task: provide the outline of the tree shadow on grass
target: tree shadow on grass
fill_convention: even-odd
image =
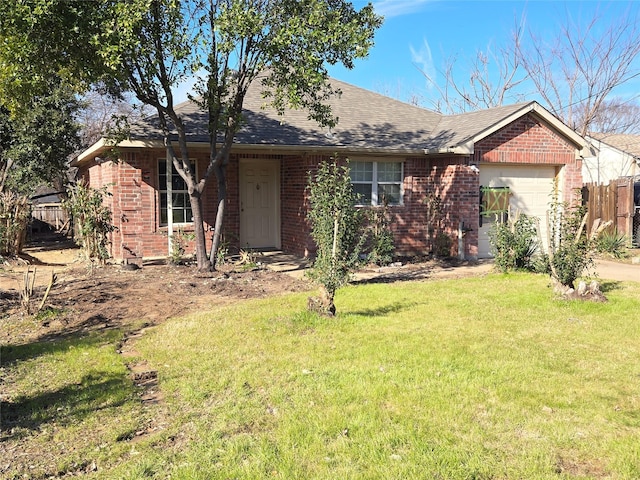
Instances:
[[[620,289],[622,286],[622,282],[619,281],[605,280],[601,282],[600,283],[600,289],[602,293],[608,293],[608,292]]]
[[[36,358],[40,356],[68,350],[72,347],[89,347],[103,343],[114,342],[121,329],[115,326],[105,327],[105,319],[100,315],[95,315],[65,331],[42,335],[32,342],[21,344],[10,344],[0,346],[0,358],[3,366],[8,367],[17,362]]]
[[[391,314],[396,313],[413,308],[420,304],[416,302],[409,303],[405,302],[395,302],[395,303],[378,307],[378,308],[369,309],[365,309],[353,311],[344,312],[353,315],[358,315],[368,317],[376,317],[383,316]]]
[[[26,435],[31,431],[38,430],[42,425],[54,422],[59,425],[72,425],[81,423],[85,418],[101,410],[116,408],[126,403],[131,397],[132,385],[130,380],[126,374],[117,375],[110,372],[95,372],[84,376],[80,382],[67,385],[57,390],[41,392],[33,396],[20,396],[12,400],[1,402],[0,421],[0,442]]]
[[[401,281],[407,281],[422,280],[430,278],[432,276],[434,268],[432,266],[411,270],[400,270],[383,274],[376,275],[369,278],[357,279],[352,281],[351,284],[355,285],[376,284],[382,284],[393,283]]]

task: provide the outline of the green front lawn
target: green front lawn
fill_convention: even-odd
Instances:
[[[136,345],[141,357],[157,370],[163,402],[140,410],[140,415],[162,414],[161,430],[134,440],[122,437],[136,405],[129,396],[89,396],[97,412],[77,417],[93,429],[101,401],[115,420],[100,418],[101,431],[112,427],[113,433],[100,435],[101,445],[76,445],[73,455],[98,469],[89,475],[104,478],[243,479],[542,479],[583,478],[640,479],[640,284],[605,283],[609,304],[555,301],[546,278],[522,273],[456,280],[353,286],[337,292],[338,318],[327,320],[305,312],[306,294],[243,302],[231,307],[175,319],[147,332]],[[37,362],[38,368],[55,370],[59,350],[11,365],[9,370]],[[101,367],[106,384],[113,388],[120,373]],[[97,340],[83,348],[105,349],[103,342]],[[81,383],[93,378],[90,370],[78,375]],[[23,370],[21,378],[38,372]]]

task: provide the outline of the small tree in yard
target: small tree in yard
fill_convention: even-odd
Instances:
[[[355,207],[357,197],[353,191],[350,179],[348,166],[337,164],[337,158],[333,161],[321,163],[315,177],[310,175],[308,189],[310,204],[308,219],[311,224],[311,234],[317,246],[317,256],[309,275],[314,280],[320,284],[320,298],[309,298],[309,308],[325,315],[334,316],[336,311],[334,302],[335,292],[349,280],[350,273],[358,264],[364,238],[362,234],[363,212]]]
[[[588,269],[593,266],[598,246],[597,240],[600,233],[609,226],[611,222],[601,224],[598,218],[595,222],[590,235],[586,231],[587,211],[585,206],[576,206],[560,202],[555,197],[551,204],[548,221],[548,250],[550,274],[560,287],[561,291],[575,288],[575,281]]]
[[[74,221],[77,242],[81,247],[88,260],[104,264],[108,256],[108,234],[116,229],[112,224],[111,211],[103,203],[104,195],[108,195],[105,189],[97,190],[80,184],[68,190],[68,199],[63,202],[63,206],[69,211]]]

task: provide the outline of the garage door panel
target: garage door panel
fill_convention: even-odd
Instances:
[[[528,215],[537,217],[540,221],[541,233],[544,239],[546,235],[546,216],[554,185],[556,170],[555,166],[542,165],[530,166],[480,165],[480,185],[486,187],[510,187],[510,206],[513,211],[519,210]],[[484,258],[491,256],[488,232],[493,223],[493,219],[485,219],[479,231],[479,257]]]

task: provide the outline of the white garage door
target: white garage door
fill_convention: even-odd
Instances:
[[[518,209],[524,214],[539,217],[542,233],[542,238],[546,239],[546,213],[552,198],[552,194],[557,167],[544,165],[528,166],[520,166],[480,164],[480,185],[484,187],[509,187],[510,195],[510,206],[513,213]],[[494,220],[483,216],[483,225],[479,230],[478,257],[486,258],[491,256],[488,235],[488,231]]]

